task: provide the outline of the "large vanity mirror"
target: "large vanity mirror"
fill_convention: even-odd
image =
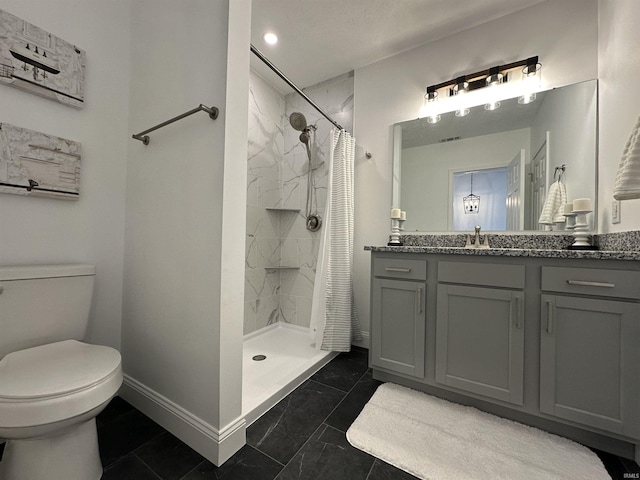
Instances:
[[[442,114],[440,122],[431,125],[425,118],[394,124],[393,206],[406,211],[405,232],[437,232],[472,231],[475,225],[480,225],[484,231],[565,231],[565,223],[539,224],[540,216],[547,194],[558,189],[551,185],[559,180],[563,183],[569,204],[574,198],[590,198],[595,206],[596,199],[597,111],[597,80],[592,80],[538,93],[535,101],[528,104],[518,104],[518,98],[503,100],[497,110],[486,110],[482,105],[471,108],[468,115],[459,118],[454,112]],[[595,225],[595,213],[589,216],[591,224]]]

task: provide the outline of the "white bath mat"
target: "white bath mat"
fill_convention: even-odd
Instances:
[[[598,457],[590,450],[570,440],[521,424],[390,383],[380,386],[347,432],[347,438],[352,445],[422,479],[437,480],[603,480],[610,478]]]

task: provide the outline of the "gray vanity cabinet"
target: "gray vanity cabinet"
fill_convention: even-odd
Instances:
[[[524,344],[524,267],[519,265],[500,265],[439,262],[438,269],[436,328],[436,354],[435,377],[436,382],[455,388],[518,405],[523,405]],[[515,290],[505,288],[506,286],[519,288]],[[443,282],[457,282],[450,284]]]
[[[540,411],[544,413],[607,431],[635,438],[640,438],[640,325],[640,304],[626,300],[640,298],[640,272],[570,268],[543,267],[542,280],[542,291],[558,291],[565,294],[541,294]]]
[[[371,340],[370,363],[372,367],[378,367],[420,379],[424,378],[425,373],[426,279],[426,261],[401,259],[376,258],[373,264],[371,317]]]
[[[588,255],[614,258],[586,259],[581,252],[558,252],[493,250],[470,252],[466,249],[433,248],[435,253],[374,251],[372,256],[371,325],[370,361],[375,379],[399,384],[540,428],[619,455],[629,456],[629,446],[635,451],[635,460],[640,463],[640,261],[617,260],[613,252],[592,252]]]

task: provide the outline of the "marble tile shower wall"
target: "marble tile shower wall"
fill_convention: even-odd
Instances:
[[[281,264],[281,249],[279,216],[265,208],[281,206],[280,176],[284,147],[283,124],[285,105],[283,96],[272,88],[253,72],[250,77],[249,105],[248,148],[246,243],[245,288],[244,333],[250,333],[278,321],[280,273],[276,270],[269,270],[264,267]]]
[[[326,194],[331,124],[295,93],[283,97],[252,71],[250,85],[250,96],[247,210],[247,248],[244,331],[246,335],[278,321],[309,327],[310,322],[312,293],[321,231],[311,232],[305,229],[308,161],[305,146],[299,140],[299,133],[289,125],[288,116],[295,111],[303,113],[310,125],[317,124],[317,130],[312,138],[312,166],[315,176],[316,210],[323,218]],[[352,72],[304,89],[306,93],[333,118],[349,131],[353,131],[353,74]],[[300,267],[296,269],[269,270],[265,267],[279,265]],[[267,208],[279,208],[299,210],[295,211],[264,210]]]

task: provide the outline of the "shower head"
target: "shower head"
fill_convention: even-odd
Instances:
[[[307,121],[305,117],[302,113],[298,112],[293,112],[289,117],[290,125],[296,130],[303,132],[307,129]]]
[[[306,145],[310,144],[309,143],[309,135],[307,131],[303,131],[299,136],[299,140]]]

